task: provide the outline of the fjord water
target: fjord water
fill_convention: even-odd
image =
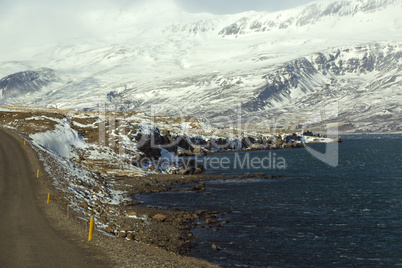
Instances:
[[[304,149],[295,149],[276,151],[276,158],[283,157],[286,162],[286,170],[223,169],[208,169],[209,174],[230,173],[234,174],[260,172],[271,175],[281,175],[285,177],[272,180],[244,179],[238,180],[206,182],[206,188],[210,195],[186,191],[191,185],[177,186],[184,191],[136,196],[148,205],[172,209],[194,210],[203,209],[214,210],[220,213],[219,220],[229,222],[215,229],[193,229],[197,245],[191,252],[191,256],[205,259],[223,266],[264,267],[268,266],[279,267],[343,267],[347,266],[376,267],[381,266],[392,267],[402,265],[402,135],[364,135],[344,137],[344,142],[339,145],[339,165],[335,167],[328,166],[312,156]],[[270,151],[263,152],[250,152],[248,157],[266,157]],[[213,156],[220,158],[226,157],[235,162],[235,154],[221,154]],[[326,145],[315,143],[314,148],[324,152]],[[212,242],[222,249],[216,252],[211,249]]]

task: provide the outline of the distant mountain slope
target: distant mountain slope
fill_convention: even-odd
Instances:
[[[263,77],[267,80],[267,84],[258,95],[255,100],[255,104],[249,103],[245,105],[256,109],[266,105],[272,107],[281,103],[286,99],[290,100],[295,99],[296,92],[298,92],[297,97],[311,93],[315,94],[319,91],[326,94],[332,94],[336,93],[335,98],[343,93],[352,94],[358,93],[359,90],[379,90],[383,87],[387,87],[399,82],[398,76],[402,75],[402,43],[387,43],[383,44],[375,43],[353,47],[338,48],[332,51],[328,51],[318,52],[311,55],[288,62],[283,68],[279,68]]]
[[[47,68],[43,68],[36,70],[32,70],[20,72],[10,75],[0,79],[0,96],[3,98],[9,98],[22,96],[27,93],[38,91],[45,87],[46,87],[59,80],[54,70]]]
[[[321,1],[312,3],[300,8],[295,9],[288,12],[282,12],[263,14],[253,13],[243,17],[235,22],[224,28],[218,33],[224,36],[243,34],[255,32],[266,32],[276,30],[284,30],[290,28],[297,28],[306,26],[310,26],[322,23],[329,20],[333,22],[336,19],[344,19],[348,17],[361,16],[373,16],[372,19],[376,19],[375,14],[382,10],[389,8],[400,7],[402,1],[398,0],[346,0],[344,1]],[[381,21],[375,22],[381,24]]]
[[[301,123],[312,114],[311,111],[319,112],[330,102],[337,102],[339,106],[339,113],[335,121],[340,122],[342,131],[353,131],[357,129],[364,132],[396,132],[402,130],[402,111],[400,107],[402,102],[402,42],[396,43],[374,43],[353,47],[345,47],[313,54],[287,63],[282,67],[266,75],[267,84],[255,98],[243,104],[243,108],[253,114],[257,111],[261,111],[265,114],[280,116],[281,112],[294,119],[293,124]]]

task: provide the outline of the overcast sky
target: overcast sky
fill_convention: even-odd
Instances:
[[[258,11],[275,11],[292,8],[312,1],[314,0],[174,0],[186,10],[190,12],[208,12],[216,14],[227,14],[236,13],[240,12],[253,10]]]
[[[35,46],[39,46],[73,38],[78,36],[99,35],[108,30],[111,24],[107,20],[107,15],[117,10],[133,10],[133,12],[146,8],[148,12],[169,12],[169,8],[176,9],[183,9],[190,13],[207,12],[215,14],[230,14],[253,10],[270,12],[294,7],[313,1],[311,0],[0,0],[0,63],[11,52],[17,53],[21,47],[30,49]],[[136,20],[150,20],[155,21],[155,15],[142,12],[135,15]],[[102,19],[93,18],[100,14]]]
[[[162,2],[171,1],[175,2],[184,9],[189,12],[208,12],[216,14],[231,14],[250,10],[263,11],[275,11],[290,8],[314,1],[315,0],[162,0]],[[74,9],[78,11],[81,9],[95,9],[104,7],[106,8],[118,6],[122,8],[139,3],[150,3],[154,0],[87,0],[83,1],[71,0],[66,1],[42,0],[0,0],[0,14],[8,13],[8,11],[19,9],[30,8],[34,7],[42,9],[52,9],[54,10],[58,8],[67,12],[71,9]]]

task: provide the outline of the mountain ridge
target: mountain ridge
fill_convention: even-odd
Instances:
[[[0,78],[11,74],[6,71],[31,71],[42,67],[52,69],[59,78],[58,82],[29,90],[24,89],[14,98],[0,97],[0,104],[35,105],[45,107],[76,109],[96,109],[99,103],[119,105],[121,110],[136,110],[147,112],[163,103],[166,107],[157,109],[158,113],[171,116],[179,114],[204,117],[219,122],[221,117],[235,115],[239,104],[248,116],[262,115],[269,117],[288,114],[296,126],[303,122],[303,116],[297,115],[322,108],[330,98],[347,107],[338,119],[353,125],[349,131],[370,131],[369,127],[360,124],[364,118],[354,115],[350,107],[352,99],[362,99],[362,92],[368,92],[374,103],[369,110],[362,111],[375,123],[386,106],[386,99],[381,98],[382,91],[392,94],[395,100],[400,100],[401,54],[401,38],[396,34],[402,26],[398,24],[402,1],[398,0],[355,0],[316,2],[290,10],[271,13],[247,12],[233,15],[191,14],[183,12],[173,23],[158,25],[154,28],[134,28],[130,31],[124,27],[113,33],[116,37],[113,43],[100,40],[90,43],[65,43],[40,53],[28,62],[0,62]],[[402,119],[400,110],[392,108],[379,129],[369,124],[376,131],[400,131],[401,127],[395,119]],[[280,15],[290,24],[280,29],[279,23],[271,27],[276,30],[264,31],[264,19]],[[229,35],[221,31],[245,18],[245,27],[238,27]],[[256,21],[262,22],[259,27],[247,28]],[[331,33],[325,29],[331,24]],[[387,130],[387,121],[393,126]]]

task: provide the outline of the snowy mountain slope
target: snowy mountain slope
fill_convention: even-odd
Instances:
[[[397,0],[349,0],[347,1],[322,1],[310,4],[306,6],[295,9],[285,13],[281,12],[263,14],[255,13],[247,14],[239,20],[224,28],[218,33],[224,36],[231,35],[247,34],[255,32],[266,32],[270,31],[290,29],[290,30],[317,26],[322,29],[324,24],[326,30],[339,27],[339,22],[334,21],[334,17],[338,20],[344,20],[341,24],[347,24],[358,18],[358,21],[373,25],[381,25],[381,17],[377,16],[380,10],[387,10],[388,13],[392,13],[392,9],[400,7],[401,2]],[[349,24],[349,27],[353,27],[353,24]]]
[[[289,124],[299,124],[314,110],[320,109],[330,100],[339,102],[341,112],[338,119],[345,124],[344,131],[401,131],[400,93],[402,28],[402,0],[346,0],[342,1],[321,1],[289,10],[272,13],[247,12],[233,15],[187,14],[169,1],[161,2],[155,6],[149,5],[133,10],[111,10],[107,13],[96,11],[87,16],[87,23],[102,26],[98,33],[71,40],[41,50],[24,61],[0,62],[0,78],[19,72],[43,67],[52,69],[63,83],[53,83],[40,90],[30,90],[28,99],[23,91],[13,98],[0,97],[0,104],[12,104],[73,109],[97,109],[99,103],[113,104],[120,110],[137,110],[150,113],[153,108],[157,113],[173,116],[184,115],[201,116],[218,122],[223,120],[219,116],[235,117],[240,104],[244,116],[288,117]],[[370,109],[360,109],[367,104]]]
[[[362,131],[397,131],[401,129],[400,120],[402,116],[400,105],[402,101],[402,43],[376,43],[350,48],[340,48],[322,53],[317,53],[288,63],[281,69],[267,75],[268,84],[255,99],[247,103],[243,104],[243,108],[252,111],[262,111],[266,114],[279,116],[283,113],[294,120],[293,124],[301,123],[314,111],[321,111],[325,103],[337,101],[339,105],[339,114],[336,119],[341,125],[341,129],[345,131],[358,128]]]
[[[283,103],[286,99],[291,100],[298,96],[308,95],[309,92],[317,94],[317,87],[325,94],[331,95],[335,98],[337,94],[343,93],[352,94],[357,93],[358,89],[362,87],[373,90],[378,90],[385,86],[389,86],[391,82],[395,81],[397,76],[401,75],[402,67],[402,50],[401,43],[373,43],[354,47],[338,48],[331,51],[319,52],[287,63],[283,68],[277,69],[273,73],[272,72],[263,77],[267,80],[267,85],[255,99],[258,105],[271,107]],[[349,84],[346,86],[342,83],[346,80],[355,80],[356,88]],[[246,103],[246,107],[253,106]]]
[[[38,91],[45,87],[49,86],[53,83],[61,81],[57,76],[54,70],[47,68],[41,68],[39,69],[20,72],[10,75],[0,79],[0,96],[5,99],[19,96],[24,95],[31,92]]]

